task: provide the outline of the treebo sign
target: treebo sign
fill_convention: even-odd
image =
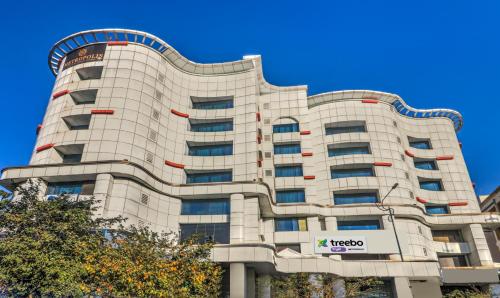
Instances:
[[[314,245],[315,249],[315,253],[322,254],[334,254],[363,253],[367,253],[367,247],[366,238],[363,236],[332,236],[326,237],[316,236]]]

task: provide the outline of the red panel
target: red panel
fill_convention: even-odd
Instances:
[[[447,205],[452,206],[467,206],[468,204],[468,202],[467,201],[464,201],[460,202],[451,202]]]
[[[262,162],[263,161],[259,160],[257,162],[258,167],[262,167]]]
[[[186,166],[183,164],[181,164],[173,162],[166,160],[165,159],[165,164],[172,167],[183,169]]]
[[[362,102],[363,103],[378,104],[379,101],[375,99],[363,99]]]
[[[259,136],[257,136],[257,143],[260,144],[261,144],[261,142],[262,138]]]
[[[463,145],[462,142],[459,142],[459,146],[462,150]]]
[[[52,98],[53,100],[57,98],[70,93],[70,91],[66,89],[67,90],[64,90],[57,92],[52,95]]]
[[[429,201],[419,197],[416,197],[416,200],[419,202],[424,204],[428,202]]]
[[[308,175],[303,177],[305,178],[303,179],[308,180],[314,180],[315,178],[315,176],[313,175]]]
[[[454,156],[452,155],[446,155],[444,156],[440,156],[436,157],[436,160],[453,160],[454,158]]]
[[[411,151],[407,150],[405,150],[405,154],[410,157],[414,157],[415,156]]]
[[[362,97],[364,98],[362,99],[370,99],[376,100],[380,99],[376,96],[373,96],[367,95]]]
[[[307,130],[303,130],[305,131],[301,131],[300,134],[301,135],[310,135],[311,133],[311,131]]]
[[[91,110],[91,114],[105,114],[110,115],[114,114],[114,110],[99,110],[93,109],[95,110]]]
[[[43,126],[44,125],[40,124],[37,126],[36,133],[38,135],[40,131],[43,127]]]
[[[313,153],[311,152],[304,152],[301,154],[304,158],[305,157],[313,156]]]
[[[259,112],[257,112],[256,115],[257,122],[258,120],[260,123],[261,119],[261,116]]]
[[[376,166],[380,166],[391,167],[392,165],[392,163],[388,162],[374,162],[373,165]]]
[[[52,144],[48,144],[40,146],[36,148],[36,152],[40,152],[51,148],[54,147],[54,144],[50,143]]]
[[[172,113],[180,117],[187,118],[189,118],[189,115],[185,113],[180,112],[174,109],[171,109],[171,113]]]
[[[128,42],[126,41],[111,41],[107,42],[107,45],[112,46],[127,46],[128,44]]]

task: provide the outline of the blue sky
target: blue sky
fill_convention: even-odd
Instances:
[[[461,0],[439,1],[374,1],[366,0],[332,1],[145,1],[130,2],[124,1],[19,1],[3,2],[0,21],[1,45],[0,76],[2,107],[2,134],[3,144],[0,148],[0,167],[27,164],[34,146],[36,125],[42,120],[54,80],[47,64],[47,56],[52,44],[64,36],[86,29],[117,27],[147,31],[163,39],[189,59],[198,62],[220,62],[240,59],[244,54],[262,54],[265,78],[275,85],[308,84],[310,94],[343,89],[371,89],[399,94],[412,106],[418,108],[433,108],[442,107],[455,109],[463,113],[465,124],[458,136],[464,145],[463,150],[470,174],[480,194],[491,192],[500,182],[499,94],[494,90],[500,88],[500,17],[500,0],[466,1]]]

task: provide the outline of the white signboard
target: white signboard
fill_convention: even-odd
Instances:
[[[315,249],[315,253],[322,254],[342,254],[363,253],[367,253],[367,244],[365,236],[325,236],[327,237],[316,236],[314,245]]]

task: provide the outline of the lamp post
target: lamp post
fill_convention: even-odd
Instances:
[[[396,229],[395,225],[394,216],[394,210],[392,207],[388,207],[384,206],[384,201],[393,190],[397,188],[399,184],[395,183],[391,188],[388,193],[384,196],[380,202],[376,204],[376,207],[380,210],[385,211],[389,211],[389,219],[392,223],[393,229],[395,236],[400,256],[402,262],[403,261],[404,261],[400,243]]]

